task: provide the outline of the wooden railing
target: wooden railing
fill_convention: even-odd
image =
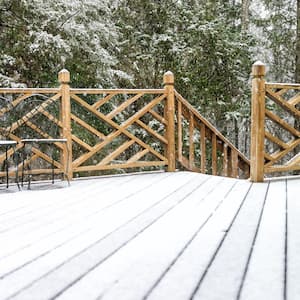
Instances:
[[[54,162],[55,168],[54,172],[67,174],[69,179],[75,176],[104,174],[105,172],[118,173],[125,169],[130,169],[135,171],[165,168],[169,171],[173,171],[177,168],[183,168],[193,171],[218,175],[247,178],[249,174],[249,161],[218,131],[191,106],[174,88],[174,75],[168,71],[164,76],[164,89],[77,89],[69,87],[70,75],[67,70],[62,70],[59,74],[60,87],[52,89],[0,89],[0,94],[10,99],[10,108],[14,108],[17,104],[29,98],[41,95],[46,98],[45,104],[32,112],[27,113],[19,120],[13,120],[9,137],[19,143],[16,150],[22,149],[22,127],[29,127],[38,137],[50,138],[49,134],[43,128],[42,124],[34,124],[34,114],[41,114],[45,117],[44,121],[55,123],[59,128],[60,136],[51,138],[64,138],[68,140],[65,144],[55,143],[56,150],[59,154]],[[51,163],[50,155],[33,146],[32,156],[26,159],[25,165],[40,160]],[[32,174],[47,173],[52,171],[37,165]],[[57,108],[53,111],[46,110],[49,102],[55,103]],[[0,117],[5,117],[11,109],[1,109]],[[4,158],[4,153],[0,157],[0,165]],[[9,156],[14,153],[10,149]],[[0,176],[5,176],[3,171]]]
[[[6,128],[1,129],[9,134],[5,138],[18,142],[15,148],[10,148],[7,154],[9,159],[10,158],[21,150],[24,150],[21,139],[27,137],[24,134],[24,129],[25,127],[35,133],[36,131],[37,137],[46,139],[51,138],[50,133],[40,122],[35,121],[37,116],[43,116],[44,121],[47,122],[47,129],[51,123],[58,127],[62,130],[65,125],[58,114],[61,104],[62,95],[61,94],[61,89],[57,88],[47,89],[34,88],[36,89],[27,88],[25,89],[1,88],[0,93],[3,99],[7,99],[7,106],[1,107],[0,112],[0,118],[7,119],[7,123]],[[51,148],[51,152],[56,151],[60,154],[58,156],[51,155],[47,152],[35,147],[32,148],[32,155],[21,162],[19,158],[19,171],[21,172],[23,167],[26,167],[31,164],[36,165],[38,161],[43,161],[43,163],[39,163],[40,168],[34,168],[31,172],[32,174],[65,173],[67,165],[66,159],[67,155],[67,148],[61,143],[54,143],[55,149]],[[43,101],[41,107],[28,106],[22,105],[27,101],[38,96],[43,96]],[[55,111],[58,113],[54,115],[47,110],[50,105],[54,104],[56,106]],[[2,164],[5,159],[6,154],[2,152],[0,155],[0,164]],[[15,110],[16,107],[22,110],[23,116],[17,116]],[[4,171],[0,172],[0,177],[6,176],[5,175]],[[48,167],[53,165],[54,169]],[[14,170],[9,173],[14,173]]]
[[[175,92],[176,97],[177,135],[177,159],[187,170],[215,175],[238,178],[248,178],[250,173],[250,164],[248,159],[231,143],[209,122],[177,92]]]
[[[251,140],[251,180],[257,182],[263,181],[266,174],[292,174],[293,171],[300,170],[300,153],[299,149],[300,141],[299,121],[300,117],[299,105],[300,101],[300,84],[266,83],[264,77],[266,73],[264,63],[258,62],[253,65],[252,72],[253,77],[252,84],[252,105]]]

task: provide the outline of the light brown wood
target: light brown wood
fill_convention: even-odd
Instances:
[[[217,130],[192,107],[179,93],[175,91],[177,103],[177,134],[178,138],[177,147],[177,153],[178,159],[185,168],[192,171],[196,171],[196,167],[191,168],[192,162],[189,161],[189,158],[184,157],[182,153],[182,141],[183,137],[181,135],[183,124],[189,124],[189,131],[191,131],[190,125],[191,113],[193,116],[194,132],[197,128],[200,132],[200,143],[201,155],[200,167],[197,171],[205,173],[207,172],[207,149],[209,149],[213,152],[208,156],[211,157],[211,168],[213,174],[217,174],[218,162],[220,155],[218,151],[223,151],[225,143],[229,150],[236,153],[237,159],[237,163],[234,162],[235,169],[232,174],[237,174],[248,178],[249,174],[250,164],[247,158],[246,158]],[[232,163],[231,160],[227,167],[231,167]],[[212,147],[206,147],[206,143],[211,146]],[[183,118],[186,122],[182,122]],[[238,169],[242,170],[240,173]],[[228,169],[228,171],[232,171]]]
[[[84,128],[88,130],[88,131],[97,136],[103,140],[105,139],[105,135],[104,135],[93,127],[88,124],[84,121],[73,114],[71,114],[71,119],[73,120]]]
[[[297,109],[292,105],[281,97],[275,93],[270,89],[266,89],[266,95],[285,110],[286,111],[299,118],[300,116],[300,111]]]
[[[288,92],[290,90],[286,89],[280,89],[276,91],[275,94],[279,96],[281,96]],[[266,85],[267,87],[267,82]]]
[[[282,158],[287,154],[292,151],[299,145],[300,145],[300,139],[296,140],[295,140],[289,143],[289,147],[288,148],[283,150],[284,151],[279,151],[274,154],[270,155],[270,157],[272,157],[271,161],[265,164],[265,167],[268,167],[272,165],[277,161],[278,161]]]
[[[296,89],[294,90],[300,89],[300,84],[294,83],[274,83],[268,82],[267,84],[266,82],[266,86],[269,88],[276,89]]]
[[[265,167],[265,172],[267,173],[282,172],[286,172],[300,170],[300,165],[298,164],[294,165],[291,165],[293,166],[289,165],[285,166],[286,165],[281,166],[277,166]]]
[[[265,132],[264,134],[265,114],[265,82],[264,78],[265,74],[265,65],[260,62],[256,62],[252,68],[252,73],[253,77],[252,82],[251,114],[251,157],[250,164],[251,162],[250,174],[251,180],[255,182],[262,182],[264,178],[264,140]]]
[[[176,99],[183,104],[183,105],[188,111],[192,111],[197,120],[200,120],[200,123],[204,123],[206,128],[215,133],[221,143],[226,143],[229,147],[234,149],[238,152],[239,158],[239,159],[244,161],[246,164],[250,165],[250,162],[245,155],[238,150],[233,144],[222,135],[220,131],[219,131],[207,120],[185,99],[175,90]]]
[[[168,164],[168,162],[166,161],[137,161],[139,162],[125,163],[119,163],[108,165],[97,165],[83,166],[74,168],[74,172],[78,172],[95,171],[118,169],[135,168],[141,167],[164,166]]]
[[[127,159],[127,163],[132,163],[136,162],[148,153],[149,153],[149,150],[147,149],[143,149],[145,150],[140,151],[133,156],[128,160]]]
[[[168,142],[165,138],[165,137],[162,136],[151,128],[145,124],[145,123],[138,119],[136,122],[136,124],[140,125],[140,126],[153,136],[165,144],[169,143]]]
[[[212,137],[212,175],[217,175],[217,139],[215,134],[213,134]]]
[[[79,97],[76,94],[71,97],[78,103],[84,107],[89,110],[102,120],[106,122],[110,125],[117,130],[108,135],[104,141],[98,144],[93,147],[93,151],[86,153],[80,157],[73,161],[73,168],[77,167],[91,157],[114,139],[114,138],[123,133],[129,138],[133,140],[138,144],[144,148],[148,149],[155,156],[164,161],[165,157],[163,156],[148,145],[126,130],[126,128],[130,126],[137,119],[151,109],[158,103],[164,99],[166,95],[162,95],[156,98],[150,103],[145,106],[145,107],[130,118],[121,125],[119,125],[113,121],[84,101]]]
[[[168,71],[164,76],[164,89],[76,89],[70,88],[70,73],[66,70],[62,70],[59,74],[59,80],[61,85],[59,89],[8,89],[3,92],[12,93],[16,91],[17,98],[13,102],[18,103],[35,93],[52,93],[51,102],[61,100],[60,120],[46,111],[47,101],[38,110],[42,114],[61,128],[63,137],[67,139],[67,146],[56,142],[57,147],[62,149],[61,164],[55,161],[55,167],[69,173],[66,177],[71,178],[74,172],[128,168],[155,166],[167,166],[168,171],[174,171],[176,166],[175,161],[177,156],[182,165],[193,171],[207,173],[207,156],[212,159],[211,165],[212,173],[217,175],[218,161],[222,154],[218,151],[227,151],[231,160],[226,165],[231,168],[240,168],[246,172],[249,165],[248,159],[241,153],[210,123],[178,93],[174,89],[174,75]],[[109,134],[104,134],[71,112],[71,100],[75,102],[86,110],[94,117],[100,120],[110,128]],[[148,103],[121,124],[118,124],[112,119],[118,114],[123,112],[129,106],[145,94],[150,95],[155,95],[154,99]],[[138,125],[155,138],[160,145],[160,149],[165,146],[167,150],[165,155],[161,154],[143,140],[132,134],[130,127],[134,124]],[[101,151],[120,136],[127,136],[127,141],[120,145],[110,153],[106,153],[104,158],[94,166],[83,166],[88,160]],[[72,133],[72,126],[75,122],[80,125],[83,130],[99,138],[99,142],[92,146]],[[128,95],[129,99],[125,101],[106,115],[101,112],[99,108],[117,95]],[[37,111],[37,109],[22,117],[18,123],[13,124],[15,130],[25,123],[45,138],[50,138],[47,133],[43,131],[29,121]],[[135,143],[140,147],[139,151],[125,162],[115,161],[122,152],[126,150]],[[162,124],[159,132],[153,129],[140,119],[146,114],[151,116]],[[183,156],[183,143],[185,131],[188,131],[190,148],[187,154],[188,159]],[[76,143],[86,152],[73,159],[72,143]],[[200,144],[201,154],[200,168],[195,167],[196,144]],[[40,158],[49,162],[50,158],[34,149],[32,160]],[[140,159],[147,154],[151,154],[158,161],[146,162]],[[84,100],[86,95],[95,95],[96,101],[91,105]],[[177,115],[177,134],[175,130],[175,108]],[[194,141],[199,132],[200,132],[200,141]],[[165,111],[164,117],[159,114],[160,110]],[[15,141],[20,138],[10,135]],[[233,174],[238,170],[229,171]],[[212,153],[206,153],[210,148]],[[164,129],[165,135],[160,134]],[[278,91],[277,96],[283,94]],[[177,100],[175,107],[175,95]],[[177,135],[177,143],[174,142]],[[234,157],[229,153],[233,153]]]
[[[201,173],[201,169],[197,167],[194,166],[193,168],[189,169],[189,164],[190,166],[189,159],[183,156],[182,159],[182,161],[180,162],[184,168],[190,171],[194,172]]]
[[[228,177],[228,145],[226,144],[224,144],[223,149],[223,176]]]
[[[170,172],[174,172],[176,167],[175,160],[176,160],[175,153],[175,105],[174,82],[174,76],[172,72],[166,72],[164,75],[163,81],[165,88],[165,92],[167,95],[167,137],[168,143],[167,148],[168,170]]]
[[[299,155],[297,155],[291,159],[286,163],[286,165],[291,167],[296,166],[298,166],[300,169],[300,153],[297,154]]]
[[[154,107],[158,104],[162,102],[166,97],[166,94],[162,94],[164,95],[160,95],[153,99],[151,102],[147,104],[141,109],[132,116],[125,121],[122,125],[125,128],[129,127],[132,124],[141,117],[147,113]],[[108,120],[108,119],[105,115],[105,119]]]
[[[278,124],[279,125],[284,129],[288,131],[295,137],[300,137],[300,132],[286,122],[282,119],[276,115],[272,112],[267,109],[265,111],[266,117],[267,117]]]
[[[130,98],[125,101],[120,105],[113,110],[113,111],[108,114],[107,113],[107,117],[111,119],[118,114],[128,107],[130,105],[136,101],[144,95],[143,93],[140,93],[136,95],[135,96]]]
[[[3,94],[24,94],[28,95],[37,94],[55,94],[59,93],[60,89],[58,88],[0,88],[0,93]]]
[[[59,99],[60,95],[61,94],[58,94],[50,98],[43,102],[43,105],[39,106],[38,108],[34,108],[23,116],[23,117],[18,120],[11,125],[11,131],[13,131],[28,121],[37,114],[43,112],[45,107],[46,107],[51,103],[56,100]],[[19,99],[18,98],[14,104],[12,105],[16,105],[19,103]],[[22,101],[24,100],[22,97]]]
[[[266,131],[265,132],[265,137],[282,148],[283,149],[287,149],[289,147],[288,144],[287,144],[275,136],[270,133]]]
[[[101,161],[101,162],[96,165],[100,166],[103,165],[107,165],[109,163],[114,159],[117,157],[124,151],[132,145],[134,144],[134,141],[132,140],[130,140],[124,143],[116,149],[113,151],[107,156],[102,160]]]
[[[204,123],[201,123],[200,138],[201,138],[200,142],[201,152],[201,171],[202,173],[206,173],[206,132],[206,128]]]
[[[93,147],[83,141],[75,135],[72,134],[72,141],[73,141],[78,144],[85,149],[89,151],[93,151]]]
[[[189,168],[192,169],[194,168],[195,164],[194,160],[195,156],[195,152],[194,137],[194,118],[192,113],[190,113],[189,122]]]
[[[166,119],[153,110],[151,110],[153,109],[149,110],[149,113],[157,120],[161,123],[165,125],[167,124],[167,123]]]
[[[55,175],[59,174],[63,174],[62,168],[56,168],[53,170],[50,168],[46,169],[33,169],[29,171],[28,170],[24,170],[24,175],[33,175],[48,174],[52,174],[53,171]],[[23,171],[22,170],[20,165],[19,171]]]
[[[165,89],[94,89],[76,88],[71,88],[70,91],[71,95],[88,94],[96,94],[94,95],[101,94],[115,94],[113,95],[120,94],[137,94],[141,93],[146,94],[161,94],[165,92]]]
[[[300,101],[300,93],[297,93],[296,95],[288,100],[288,103],[293,106],[296,106]]]
[[[238,178],[238,153],[235,151],[231,151],[231,177],[236,178]]]
[[[181,162],[182,162],[182,149],[183,145],[182,140],[183,136],[182,131],[182,104],[181,102],[177,102],[177,149],[178,161]]]
[[[64,174],[66,174],[68,180],[71,180],[73,178],[72,161],[72,146],[71,123],[71,111],[70,88],[69,84],[70,80],[70,73],[64,69],[59,72],[58,79],[61,85],[60,87],[61,93],[61,112],[62,132],[62,136],[67,139],[67,143],[64,145],[64,149],[61,153],[62,158],[61,159],[64,170]]]
[[[98,109],[99,108],[113,98],[116,94],[112,93],[113,94],[109,94],[99,100],[92,105],[95,109]]]

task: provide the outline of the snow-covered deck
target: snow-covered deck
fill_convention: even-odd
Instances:
[[[238,180],[186,172],[172,173],[156,173],[73,181],[69,188],[66,183],[58,183],[48,189],[35,184],[32,191],[12,192],[14,188],[0,190],[0,299],[65,299],[111,299],[115,300],[154,299],[214,299],[218,300],[245,299],[300,299],[300,178],[286,179],[253,184],[245,180]]]

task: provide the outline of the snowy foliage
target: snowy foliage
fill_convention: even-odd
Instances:
[[[55,1],[35,0],[1,0],[0,5],[0,86],[14,86],[18,84],[25,84],[29,86],[57,86],[57,73],[63,68],[70,70],[72,87],[121,87],[152,88],[161,86],[163,73],[170,70],[175,74],[176,89],[187,99],[224,134],[245,152],[250,113],[250,75],[252,63],[257,59],[269,64],[268,79],[279,81],[294,81],[295,76],[296,46],[296,0],[262,0],[209,1],[189,0],[182,1],[174,0],[155,1],[137,0],[59,0]]]
[[[12,1],[7,0],[0,3],[2,29],[0,35],[4,45],[0,50],[0,72],[4,76],[10,77],[14,81],[21,81],[31,86],[55,84],[57,73],[61,68],[67,68],[73,75],[72,81],[74,85],[97,86],[113,86],[116,77],[124,77],[125,73],[114,68],[117,62],[115,55],[118,42],[118,32],[111,15],[110,1],[97,0],[75,1],[60,0],[56,1],[30,0]]]

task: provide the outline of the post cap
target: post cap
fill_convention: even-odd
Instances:
[[[173,85],[174,83],[174,75],[171,71],[167,71],[164,75],[163,77],[163,81],[164,85]]]
[[[64,69],[63,69],[59,72],[58,77],[59,82],[63,84],[64,83],[69,83],[70,81],[70,72],[68,70]]]
[[[252,66],[252,76],[255,77],[260,77],[265,76],[266,72],[266,65],[260,61],[256,61]]]

